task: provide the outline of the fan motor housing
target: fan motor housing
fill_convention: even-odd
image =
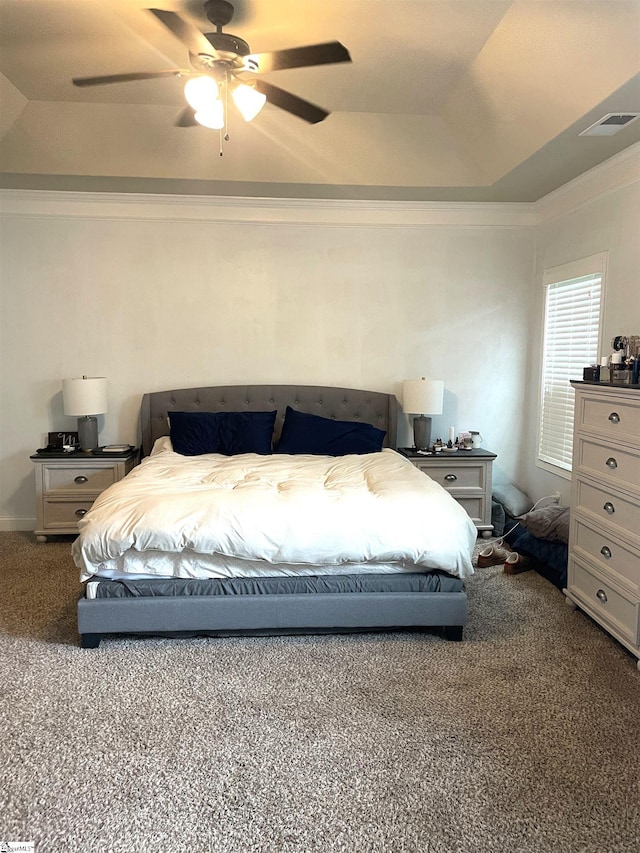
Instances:
[[[225,33],[218,32],[214,33],[206,33],[205,36],[215,49],[217,51],[221,53],[227,53],[234,54],[238,56],[245,56],[251,53],[249,44],[238,36]]]
[[[190,53],[191,64],[195,69],[209,73],[217,69],[221,70],[225,67],[232,69],[245,68],[244,57],[250,54],[250,47],[244,40],[232,34],[218,33],[209,33],[204,36],[210,41],[215,51],[215,56],[202,53],[196,54]]]

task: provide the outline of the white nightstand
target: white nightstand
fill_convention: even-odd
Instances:
[[[86,514],[99,494],[112,484],[120,480],[138,463],[138,448],[132,448],[128,453],[118,454],[79,452],[67,455],[35,454],[30,457],[35,464],[37,508],[36,537],[39,542],[46,542],[49,535],[68,534],[78,534],[77,521]]]
[[[444,451],[428,456],[418,454],[414,448],[398,448],[398,452],[408,457],[413,464],[446,489],[465,509],[482,535],[486,538],[492,536],[493,528],[491,521],[492,505],[491,501],[492,489],[492,464],[497,455],[484,449],[460,450],[451,453]]]

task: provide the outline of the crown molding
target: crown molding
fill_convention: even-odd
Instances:
[[[274,199],[182,195],[138,194],[1,189],[0,194],[0,214],[6,216],[38,218],[52,217],[119,220],[176,221],[199,221],[224,223],[277,224],[308,226],[432,227],[533,228],[536,223],[536,214],[531,203],[414,202],[307,199]]]
[[[542,225],[573,212],[603,197],[640,181],[640,142],[632,145],[595,167],[591,169],[534,203],[537,216],[537,224]]]

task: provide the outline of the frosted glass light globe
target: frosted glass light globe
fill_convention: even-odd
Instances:
[[[213,102],[219,99],[218,87],[214,79],[208,76],[199,76],[189,79],[185,85],[184,91],[185,97],[190,106],[196,111],[203,110],[207,110]]]

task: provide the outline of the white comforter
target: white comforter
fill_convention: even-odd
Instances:
[[[120,482],[105,490],[79,524],[80,535],[73,545],[73,557],[84,581],[95,575],[114,577],[123,572],[151,575],[198,576],[229,576],[232,563],[246,566],[250,575],[258,560],[276,568],[285,565],[288,573],[312,571],[319,566],[342,573],[352,567],[374,571],[420,567],[441,569],[463,578],[472,574],[471,555],[478,532],[462,507],[442,488],[396,451],[338,457],[246,454],[230,457],[213,454],[187,458],[172,451],[168,437],[157,441],[153,453]],[[201,564],[201,572],[190,569],[190,563]]]

